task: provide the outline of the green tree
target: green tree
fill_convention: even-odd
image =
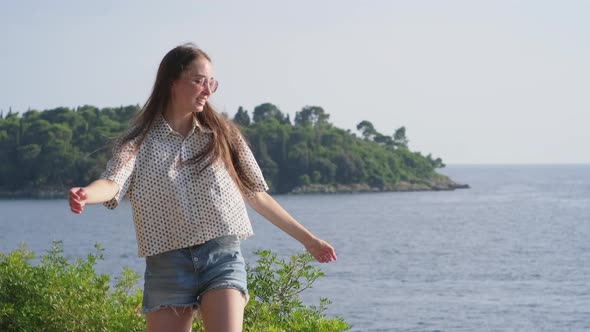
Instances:
[[[442,168],[446,167],[441,158],[439,158],[433,159],[431,154],[428,154],[426,158],[434,168]]]
[[[393,144],[396,146],[406,147],[407,148],[409,140],[406,137],[406,130],[404,126],[402,126],[396,130],[393,136]]]
[[[248,111],[243,109],[242,106],[240,106],[235,116],[234,117],[233,121],[241,126],[242,126],[246,127],[250,125],[250,118],[248,114]]]
[[[375,129],[372,123],[366,120],[362,120],[359,124],[358,123],[356,128],[362,132],[362,136],[367,140],[372,140],[374,136],[378,134],[378,133]]]
[[[392,137],[380,134],[381,133],[376,133],[374,139],[375,142],[386,145],[393,146],[394,141],[393,141]]]
[[[305,126],[309,125],[313,126],[325,124],[328,124],[329,114],[325,113],[322,107],[316,106],[305,106],[300,112],[296,112],[295,119],[295,126]]]
[[[267,121],[273,119],[281,123],[286,123],[289,121],[287,116],[286,116],[280,111],[278,107],[273,104],[269,103],[264,103],[254,108],[253,117],[253,121],[256,123]]]

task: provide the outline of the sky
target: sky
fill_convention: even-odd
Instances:
[[[186,42],[194,42],[212,57],[215,75],[221,84],[219,90],[210,100],[216,109],[233,116],[240,105],[251,113],[255,106],[269,101],[293,118],[296,112],[309,105],[322,106],[335,126],[354,131],[360,121],[369,120],[381,134],[392,135],[397,128],[405,126],[412,150],[442,158],[446,164],[497,164],[590,163],[590,1],[477,1],[423,1],[417,0],[395,1],[302,0],[294,1],[110,1],[41,1],[22,0],[0,2],[0,110],[26,111],[85,105],[108,107],[144,103],[150,92],[160,60],[171,48]]]

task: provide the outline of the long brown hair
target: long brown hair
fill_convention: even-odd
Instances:
[[[119,143],[124,144],[133,140],[137,142],[134,147],[136,153],[146,137],[158,113],[163,112],[171,101],[171,87],[173,82],[179,78],[183,71],[188,69],[191,63],[196,60],[203,59],[211,62],[211,58],[202,50],[192,43],[188,43],[175,47],[166,54],[160,63],[152,91],[144,106],[131,123],[131,129],[120,138]],[[219,160],[223,162],[229,174],[243,195],[248,191],[253,191],[255,185],[252,178],[248,177],[243,165],[239,161],[239,138],[241,134],[239,128],[228,119],[216,112],[207,101],[202,112],[195,114],[200,125],[210,128],[213,134],[213,138],[202,154],[192,158],[187,162],[198,163],[206,159],[205,165],[198,171],[200,172]]]

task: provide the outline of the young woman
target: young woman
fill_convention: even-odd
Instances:
[[[138,255],[146,258],[146,268],[142,310],[146,315],[148,331],[191,331],[193,309],[199,309],[206,331],[241,331],[244,308],[248,300],[245,265],[239,241],[253,235],[244,200],[258,213],[304,245],[306,249],[318,262],[325,263],[337,259],[334,249],[326,242],[314,236],[285,211],[266,191],[268,187],[252,153],[237,127],[211,108],[208,99],[218,88],[209,56],[191,43],[173,48],[161,61],[152,93],[134,123],[115,144],[113,155],[101,177],[87,186],[71,188],[69,192],[69,202],[72,212],[80,214],[86,204],[102,203],[110,209],[115,208],[126,193],[131,202],[138,246]]]

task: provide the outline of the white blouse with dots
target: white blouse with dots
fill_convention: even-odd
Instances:
[[[203,243],[217,237],[227,235],[236,235],[241,239],[251,236],[253,232],[242,195],[228,173],[223,162],[217,161],[199,173],[206,161],[197,164],[184,162],[203,152],[213,138],[212,130],[198,124],[195,117],[192,129],[186,138],[172,130],[162,115],[158,113],[152,128],[136,153],[134,149],[137,139],[115,146],[113,155],[101,177],[118,183],[119,190],[113,199],[103,204],[110,209],[114,209],[126,193],[131,203],[138,247],[138,255],[142,257]],[[251,151],[244,139],[239,135],[239,156],[240,162],[248,176],[253,180],[255,192],[264,192],[269,188]],[[254,192],[247,192],[248,199],[254,198]]]

